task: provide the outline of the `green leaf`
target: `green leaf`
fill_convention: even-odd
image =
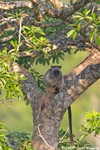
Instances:
[[[56,59],[55,56],[53,56],[52,61],[52,63],[55,63]]]
[[[86,16],[85,19],[89,20],[87,21],[92,21],[93,20],[92,17],[88,16]]]
[[[59,64],[60,62],[58,55],[56,58],[56,63]]]
[[[86,9],[85,8],[84,13],[86,16],[90,14],[89,13],[92,11],[87,9]]]
[[[82,20],[83,18],[83,16],[77,15],[75,15],[74,18],[77,19]]]
[[[80,141],[84,139],[89,135],[87,134],[82,135],[79,139]]]
[[[75,31],[72,35],[72,37],[74,40],[77,35],[77,32]]]
[[[72,36],[72,34],[76,32],[76,29],[74,29],[70,30],[67,34],[67,38],[70,38],[68,37]]]
[[[96,36],[96,41],[98,45],[99,47],[100,45],[100,37]]]
[[[92,17],[95,22],[96,19],[96,13],[92,13]]]
[[[91,32],[90,35],[90,42],[93,42],[94,38],[95,32]]]

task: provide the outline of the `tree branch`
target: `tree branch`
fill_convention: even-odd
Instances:
[[[44,3],[40,0],[37,2],[36,0],[36,5],[37,3],[39,7],[38,7],[42,14],[47,16],[50,17],[55,18],[59,18],[65,21],[66,20],[71,16],[77,11],[81,8],[85,6],[89,3],[91,2],[95,2],[97,0],[85,0],[83,1],[79,0],[73,4],[74,5],[69,6],[62,2],[60,2],[57,0],[46,0],[46,4],[44,1]],[[48,5],[48,2],[51,2],[51,5]]]
[[[32,0],[32,2],[30,1],[22,1],[8,2],[4,2],[0,1],[0,8],[3,9],[12,9],[20,7],[27,7],[32,8],[34,4],[35,9],[38,10],[38,15],[42,16],[41,15],[41,14],[51,17],[55,18],[59,18],[63,20],[67,19],[69,17],[81,8],[85,6],[89,3],[91,2],[95,2],[97,0],[85,0],[83,1],[79,0],[73,4],[74,5],[69,6],[62,2],[60,2],[57,0],[53,1],[55,0],[50,0],[51,4],[53,5],[49,6],[51,5],[48,5],[48,0],[47,1],[37,0],[39,1],[35,0]],[[37,14],[36,16],[38,17]],[[33,5],[32,3],[33,1]]]
[[[22,7],[27,7],[32,8],[32,2],[30,1],[17,1],[11,2],[13,1],[9,2],[6,2],[0,1],[0,9],[8,10],[11,9]]]
[[[14,62],[12,66],[11,66],[13,71],[16,73],[19,73],[22,78],[24,77],[25,79],[20,81],[20,83],[22,86],[22,88],[27,97],[29,101],[33,100],[33,97],[40,92],[40,90],[35,81],[31,74],[24,68],[19,65],[18,64]]]

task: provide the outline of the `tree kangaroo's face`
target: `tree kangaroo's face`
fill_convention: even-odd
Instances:
[[[59,77],[57,76],[61,75],[61,71],[59,70],[61,70],[61,66],[51,66],[52,72],[55,77]]]

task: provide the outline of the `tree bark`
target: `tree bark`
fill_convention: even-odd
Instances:
[[[72,70],[72,72],[67,75],[64,76],[65,82],[65,86],[63,90],[61,90],[57,95],[44,92],[39,89],[30,73],[26,70],[15,63],[13,68],[15,72],[19,72],[23,75],[27,77],[27,79],[23,81],[21,81],[22,87],[30,102],[33,113],[33,125],[34,123],[33,129],[32,144],[36,149],[37,150],[53,150],[51,149],[57,150],[58,144],[58,133],[61,122],[64,114],[66,110],[82,93],[86,91],[88,87],[89,87],[94,83],[100,78],[100,53],[99,51],[95,49],[89,55],[84,61]]]

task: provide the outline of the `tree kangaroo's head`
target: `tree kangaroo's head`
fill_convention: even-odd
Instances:
[[[60,75],[61,75],[61,66],[51,66],[51,70],[54,76],[57,77]]]

